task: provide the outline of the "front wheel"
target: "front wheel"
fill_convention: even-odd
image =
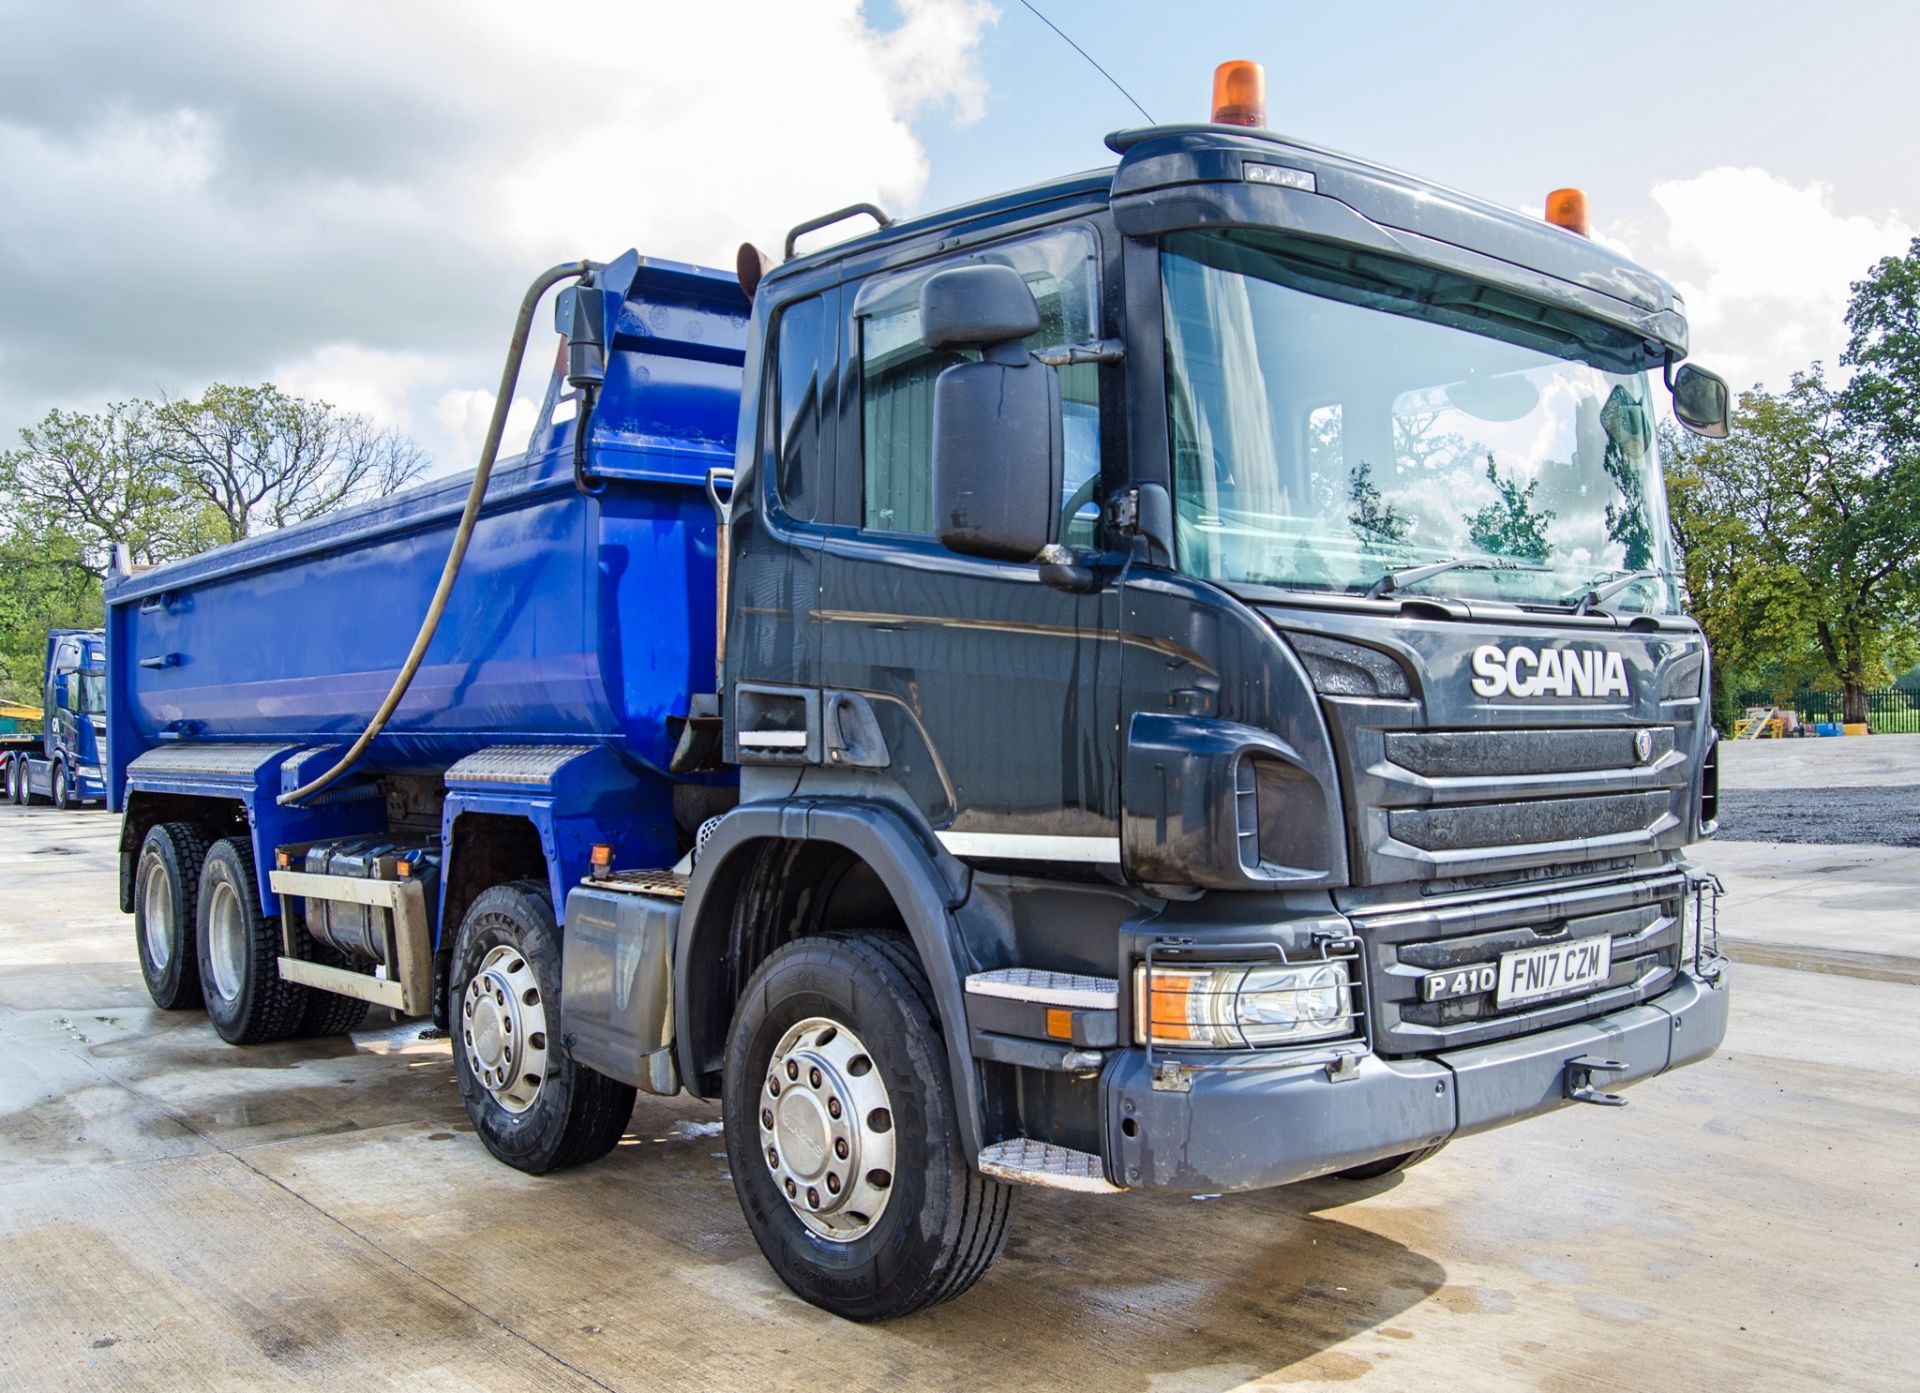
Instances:
[[[762,1251],[779,1276],[803,1299],[851,1320],[874,1321],[898,1317],[959,1295],[982,1277],[1003,1247],[1012,1209],[1013,1189],[974,1171],[966,1157],[944,1046],[925,974],[907,941],[894,934],[834,934],[793,942],[767,958],[748,983],[735,1016],[725,1063],[723,1110],[728,1156],[738,1198]]]
[[[56,764],[53,772],[52,789],[52,797],[55,808],[64,811],[70,810],[74,807],[69,778],[64,764]]]
[[[599,1159],[616,1145],[632,1113],[636,1090],[574,1062],[559,1036],[558,1013],[561,976],[560,934],[546,890],[532,881],[493,887],[477,897],[462,921],[454,947],[447,999],[456,1078],[468,1115],[482,1141],[497,1159],[528,1173],[541,1174]]]

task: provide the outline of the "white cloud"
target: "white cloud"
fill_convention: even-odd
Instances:
[[[16,14],[0,57],[0,396],[0,441],[53,404],[92,406],[117,396],[193,392],[211,380],[273,380],[410,431],[449,469],[467,467],[482,431],[515,303],[530,276],[550,262],[624,251],[730,267],[740,240],[776,247],[790,224],[862,199],[907,212],[926,187],[926,158],[911,121],[976,119],[986,99],[978,46],[998,13],[982,0],[899,0],[895,24],[877,29],[859,0],[739,0],[727,5],[639,8],[619,0],[537,7],[511,0],[409,0],[376,7],[286,7],[222,0],[182,9],[103,0],[87,7],[35,6]],[[520,393],[538,399],[547,358],[535,353]]]
[[[431,426],[409,432],[440,459],[458,461],[463,469],[477,460],[489,426],[496,396],[494,389],[454,388],[445,391],[432,403]],[[534,426],[547,382],[536,373],[526,373],[510,407],[503,432],[502,453],[513,453],[523,448]]]
[[[1721,167],[1655,185],[1650,194],[1660,214],[1622,229],[1644,262],[1672,280],[1686,299],[1696,360],[1726,375],[1738,390],[1759,381],[1775,391],[1785,386],[1792,372],[1818,359],[1835,368],[1846,337],[1844,318],[1850,287],[1881,257],[1903,253],[1916,232],[1913,223],[1893,209],[1870,215],[1838,211],[1831,186],[1818,182],[1800,186],[1760,168]]]

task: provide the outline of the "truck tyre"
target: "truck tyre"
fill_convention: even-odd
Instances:
[[[1367,1163],[1333,1173],[1337,1179],[1366,1180],[1378,1178],[1404,1170],[1420,1163],[1442,1150],[1446,1146],[1444,1142]]]
[[[0,767],[0,771],[5,773],[5,789],[8,800],[15,805],[23,805],[25,801],[24,791],[20,780],[21,764],[17,759],[9,758]]]
[[[278,920],[259,913],[257,882],[252,852],[244,839],[227,838],[212,845],[201,874],[197,912],[198,956],[205,1006],[218,1034],[230,1044],[256,1044],[288,1038],[299,1029],[309,993],[305,987],[281,979],[277,965],[282,946]]]
[[[722,1112],[735,1190],[756,1240],[775,1271],[803,1299],[851,1320],[878,1321],[905,1315],[963,1293],[984,1275],[1003,1247],[1012,1211],[1013,1188],[976,1173],[965,1152],[944,1044],[927,978],[909,943],[899,935],[874,932],[811,937],[788,944],[763,962],[744,990],[734,1018],[725,1063]]]
[[[52,775],[52,802],[57,809],[64,811],[71,810],[74,805],[71,794],[70,780],[63,762],[55,762]]]
[[[200,878],[208,844],[200,830],[187,822],[155,824],[145,835],[136,865],[133,896],[136,947],[143,978],[155,1006],[169,1010],[186,1010],[199,1008],[203,1002],[197,951],[196,919]]]
[[[536,882],[524,881],[489,888],[475,899],[458,929],[449,977],[448,1012],[456,1079],[469,1116],[481,1140],[498,1160],[528,1173],[542,1174],[598,1159],[616,1146],[633,1112],[636,1090],[574,1062],[559,1034],[561,939],[546,887]]]
[[[302,1037],[324,1037],[350,1032],[362,1024],[373,1003],[331,992],[309,987],[306,1004],[296,1034]],[[315,939],[297,919],[295,935],[297,957],[327,966],[346,966],[345,957]]]
[[[371,1006],[370,1002],[316,989],[309,989],[305,1008],[296,1034],[302,1037],[325,1037],[351,1032],[363,1023]]]

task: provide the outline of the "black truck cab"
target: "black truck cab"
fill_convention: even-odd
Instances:
[[[771,953],[797,940],[877,927],[903,930],[928,978],[966,1154],[983,1177],[1086,1189],[1232,1190],[1403,1165],[1462,1135],[1609,1091],[1712,1052],[1727,1020],[1706,886],[1679,853],[1713,829],[1714,769],[1703,635],[1678,608],[1648,387],[1688,351],[1680,298],[1659,279],[1575,233],[1345,157],[1244,128],[1196,125],[1115,135],[1119,165],[877,231],[774,269],[757,284],[733,499],[723,701],[726,757],[741,768],[740,807],[717,822],[694,867],[675,960],[677,1074],[696,1094],[722,1095],[736,1009]],[[993,302],[1026,287],[1028,320]]]

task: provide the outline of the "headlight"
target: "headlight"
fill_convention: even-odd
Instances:
[[[1135,1042],[1194,1048],[1241,1049],[1287,1045],[1354,1033],[1351,984],[1347,961],[1334,959],[1300,965],[1164,966],[1136,970]]]

